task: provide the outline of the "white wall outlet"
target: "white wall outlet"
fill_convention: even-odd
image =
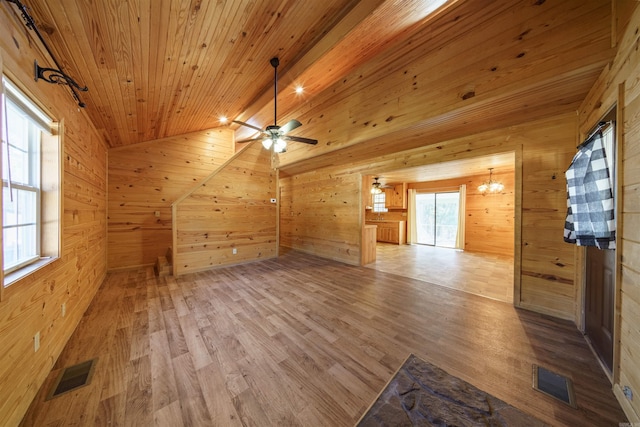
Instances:
[[[66,303],[62,303],[61,306],[61,313],[62,317],[65,317],[66,313]]]
[[[34,352],[36,352],[39,350],[40,346],[40,333],[39,331],[35,334],[34,339]]]
[[[237,248],[232,248],[232,254],[235,254],[233,255],[237,254]]]
[[[276,203],[277,201],[277,199],[275,198],[271,198],[270,201],[272,203]]]

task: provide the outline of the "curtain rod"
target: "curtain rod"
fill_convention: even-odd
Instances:
[[[73,97],[76,101],[79,107],[83,108],[87,105],[80,99],[76,89],[80,91],[88,91],[88,87],[82,87],[73,79],[62,71],[62,67],[59,63],[38,29],[33,19],[28,12],[26,6],[19,0],[6,0],[16,5],[20,10],[25,23],[26,27],[34,31],[42,44],[57,67],[57,69],[40,67],[35,59],[34,62],[35,82],[41,79],[49,83],[58,84],[64,84],[69,86]],[[50,73],[47,75],[44,73]]]
[[[600,121],[595,128],[591,131],[589,135],[582,143],[577,146],[577,150],[581,148],[585,145],[592,139],[594,135],[600,131],[606,126],[612,123],[614,121]]]

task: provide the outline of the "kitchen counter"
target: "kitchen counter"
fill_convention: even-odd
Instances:
[[[398,244],[404,244],[406,240],[406,236],[405,227],[406,221],[396,220],[365,220],[365,227],[370,226],[376,226],[376,240],[380,242],[386,242]]]

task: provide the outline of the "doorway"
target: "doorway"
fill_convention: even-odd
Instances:
[[[401,209],[392,207],[384,216],[384,221],[401,221],[407,231],[406,237],[411,244],[377,243],[373,259],[366,267],[463,291],[513,304],[516,280],[514,276],[515,250],[516,152],[500,153],[414,167],[402,170],[371,170],[362,182],[369,187],[373,178],[377,176],[384,185],[404,183],[407,189],[406,206]],[[486,194],[477,189],[488,179],[490,167],[494,169],[498,180],[505,184],[505,190],[494,194]],[[364,221],[375,225],[376,216],[370,207],[364,213]],[[371,196],[365,193],[365,205],[371,206]],[[417,207],[418,202],[424,203],[421,209]],[[411,207],[412,203],[416,207],[415,214]]]
[[[584,319],[585,334],[594,351],[610,375],[613,371],[615,295],[616,289],[616,249],[600,249],[587,245],[585,252],[585,286]],[[616,198],[616,160],[615,121],[616,108],[614,108],[603,120],[606,124],[601,128],[603,144],[610,176],[610,184],[613,191],[614,202]],[[616,211],[613,218],[617,217]]]

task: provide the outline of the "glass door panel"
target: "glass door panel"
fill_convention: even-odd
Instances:
[[[459,199],[459,192],[449,192],[447,193],[420,193],[416,194],[416,213],[417,235],[417,243],[435,246],[455,248],[458,221]]]
[[[435,245],[435,193],[416,193],[416,212],[417,244]]]
[[[459,193],[436,193],[436,234],[435,245],[437,246],[454,248],[456,244],[456,240],[458,220]]]

